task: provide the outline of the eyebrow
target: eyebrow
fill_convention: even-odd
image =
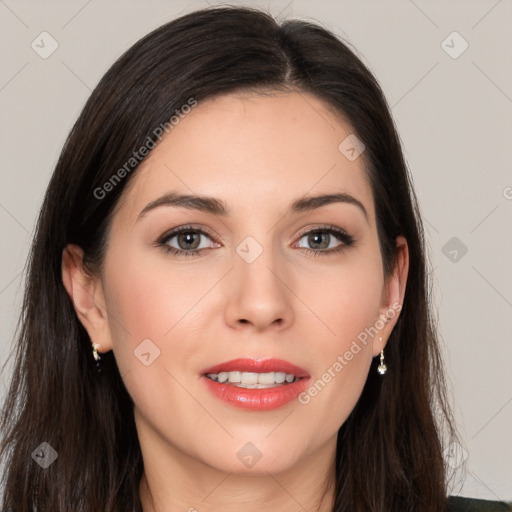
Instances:
[[[213,197],[193,195],[181,194],[174,192],[170,192],[152,201],[145,206],[138,216],[137,221],[143,217],[149,212],[159,207],[166,206],[182,207],[187,209],[200,211],[224,217],[230,215],[230,209],[224,201]],[[299,213],[311,211],[330,204],[339,203],[344,203],[354,205],[360,209],[368,222],[368,213],[364,206],[358,199],[347,193],[333,193],[299,198],[291,203],[286,213]]]

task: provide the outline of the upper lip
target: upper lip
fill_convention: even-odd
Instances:
[[[281,372],[291,374],[300,378],[306,378],[310,376],[307,371],[285,360],[274,358],[263,359],[239,358],[217,364],[202,371],[202,375],[209,374],[213,374],[223,372],[235,371],[263,373],[272,372]]]

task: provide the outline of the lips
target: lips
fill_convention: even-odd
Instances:
[[[236,407],[256,411],[263,411],[277,408],[285,405],[297,398],[300,393],[306,389],[310,380],[310,376],[306,370],[287,361],[273,358],[264,360],[259,360],[244,358],[224,362],[203,370],[201,380],[211,394],[224,402]],[[272,385],[272,387],[253,388],[239,387],[241,384],[232,384],[228,382],[217,382],[208,377],[214,374],[225,374],[231,372],[247,372],[253,375],[260,374],[267,374],[273,372],[295,376],[295,380]]]
[[[244,372],[266,373],[271,372],[280,372],[294,375],[299,378],[306,378],[310,377],[309,373],[304,369],[293,364],[285,360],[273,358],[263,360],[259,360],[246,358],[241,358],[224,362],[208,368],[202,371],[202,375],[211,374],[217,374],[223,372],[237,371]]]

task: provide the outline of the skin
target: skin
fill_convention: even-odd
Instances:
[[[358,335],[396,304],[403,304],[408,267],[406,239],[397,238],[397,264],[391,278],[384,280],[372,193],[361,157],[350,162],[337,147],[353,130],[314,95],[292,92],[271,95],[234,94],[201,101],[150,153],[132,178],[113,217],[104,264],[99,275],[88,275],[81,267],[82,250],[70,244],[63,253],[63,280],[79,317],[100,352],[113,350],[126,386],[135,403],[134,413],[146,470],[139,489],[145,511],[259,511],[263,509],[325,511],[332,509],[332,481],[331,462],[335,455],[337,431],[353,409],[363,389],[372,359],[381,353],[398,318],[396,313],[322,390],[305,405],[295,400],[280,408],[263,412],[247,411],[230,406],[211,395],[199,381],[202,369],[238,357],[283,358],[307,370],[315,383],[351,345]],[[138,214],[149,203],[169,191],[218,197],[233,211],[226,217],[170,206],[157,207],[137,221]],[[190,224],[211,229],[215,237],[200,235],[202,253],[192,257],[175,256],[154,245],[161,235],[173,228]],[[360,209],[349,203],[330,204],[310,212],[285,214],[290,202],[304,196],[343,191],[353,195],[367,208],[368,221]],[[298,232],[320,226],[344,228],[356,241],[339,253],[324,253],[344,243],[328,234],[323,255],[306,254],[317,242]],[[235,248],[249,235],[261,245],[263,253],[251,264],[240,257]],[[148,337],[160,349],[160,355],[147,367],[132,352]],[[236,453],[249,441],[263,454],[260,460],[250,468],[241,463]],[[176,236],[167,243],[184,251],[195,242],[180,242]]]

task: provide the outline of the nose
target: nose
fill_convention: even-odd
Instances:
[[[234,269],[229,273],[225,291],[228,302],[224,309],[227,323],[235,329],[251,329],[257,331],[263,331],[267,329],[284,329],[291,325],[293,318],[293,308],[292,303],[293,295],[289,282],[291,278],[285,269],[283,265],[279,265],[276,258],[270,249],[265,249],[254,261],[249,262],[235,253]]]

